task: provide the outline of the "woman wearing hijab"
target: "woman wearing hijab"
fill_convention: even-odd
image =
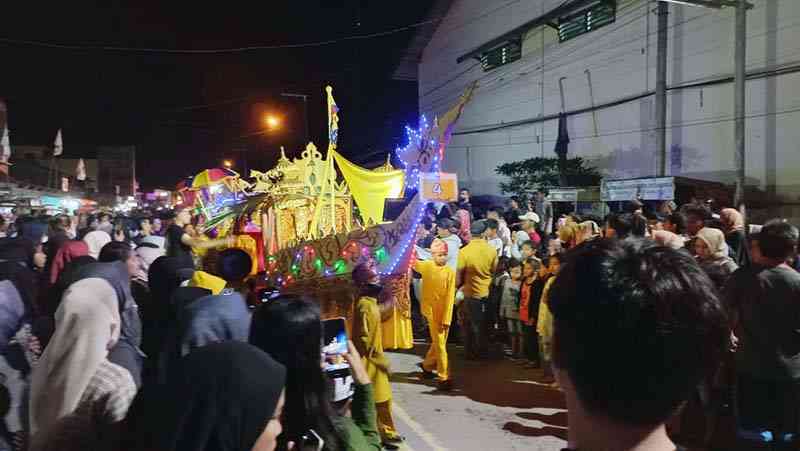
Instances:
[[[95,230],[88,233],[84,236],[83,240],[88,246],[89,255],[96,259],[98,259],[100,252],[105,245],[111,241],[109,234],[104,231],[100,230]]]
[[[719,289],[723,287],[729,276],[738,269],[738,265],[729,257],[729,253],[724,234],[721,230],[708,227],[704,227],[697,234],[697,238],[694,242],[697,259],[701,267],[712,280]]]
[[[729,255],[738,266],[749,266],[751,262],[750,250],[746,239],[744,218],[738,210],[731,208],[725,208],[720,213],[720,217],[725,233],[725,240],[729,248]]]
[[[215,276],[198,270],[190,282],[190,286],[177,288],[173,294],[172,302],[175,314],[173,323],[168,328],[168,336],[163,345],[159,371],[159,381],[163,382],[167,380],[170,369],[174,367],[179,360],[195,349],[217,342],[234,341],[247,342],[249,335],[251,317],[245,299],[238,293],[229,288],[225,288],[225,280]],[[202,273],[202,277],[198,277],[198,273]]]
[[[49,280],[50,286],[56,283],[61,272],[64,270],[65,266],[75,259],[82,256],[87,256],[89,253],[89,249],[86,243],[82,241],[67,241],[59,248],[50,267]]]
[[[458,236],[461,238],[464,243],[468,243],[472,238],[470,230],[471,230],[471,224],[470,215],[469,211],[462,209],[458,209],[456,212],[456,218],[460,225]]]
[[[109,350],[117,344],[121,332],[118,292],[109,282],[101,278],[91,277],[73,283],[65,293],[56,315],[55,333],[33,372],[30,400],[31,451],[62,450],[116,450],[113,440],[117,435],[112,428],[123,420],[136,393],[136,386],[128,370],[108,360]]]
[[[17,263],[2,262],[0,266],[0,376],[0,394],[7,404],[0,417],[0,449],[11,449],[14,442],[24,442],[26,419],[25,415],[27,411],[25,394],[29,386],[29,373],[41,350],[38,342],[33,338],[30,311],[22,294],[13,281],[5,278],[8,268],[3,267]]]
[[[70,218],[66,215],[59,215],[49,220],[48,235],[48,239],[44,246],[45,253],[47,257],[45,268],[47,274],[55,259],[56,254],[64,245],[70,241],[70,238],[67,232],[71,224]]]
[[[74,278],[71,285],[78,281],[91,278],[103,279],[114,289],[118,303],[117,307],[121,321],[119,338],[114,347],[110,349],[109,360],[114,363],[127,369],[131,374],[137,386],[141,386],[141,378],[144,354],[140,351],[142,336],[142,324],[138,312],[138,307],[132,295],[130,280],[133,274],[126,262],[118,261],[112,262],[97,262],[88,264],[75,271]]]
[[[155,367],[155,363],[160,361],[160,353],[166,339],[175,315],[171,302],[174,291],[185,281],[191,278],[193,273],[192,264],[173,257],[162,256],[153,261],[148,270],[148,285],[151,304],[142,307],[143,342],[142,346],[143,350],[148,356],[148,381],[155,377],[153,371]]]
[[[155,437],[156,444],[145,448],[163,451],[272,451],[276,448],[278,436],[282,433],[281,418],[284,402],[285,368],[261,350],[247,343],[230,342],[210,345],[192,352],[181,362],[163,395],[154,400],[145,408],[152,406],[154,411],[144,413],[146,417],[157,421],[147,431]]]

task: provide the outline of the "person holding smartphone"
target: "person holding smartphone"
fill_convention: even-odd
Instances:
[[[250,343],[265,351],[287,368],[286,403],[283,420],[285,432],[280,441],[297,443],[301,450],[356,451],[381,449],[381,439],[378,431],[373,388],[368,372],[353,344],[349,343],[342,356],[349,366],[347,370],[356,384],[351,398],[332,399],[330,388],[336,382],[322,370],[326,363],[323,351],[323,329],[318,304],[305,298],[293,296],[278,296],[258,307],[254,313],[249,338]],[[336,365],[335,371],[341,370],[342,365]]]

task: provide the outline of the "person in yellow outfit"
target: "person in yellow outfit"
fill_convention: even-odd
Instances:
[[[440,390],[451,390],[452,382],[450,378],[448,357],[446,347],[455,299],[455,271],[447,265],[448,257],[448,246],[444,241],[438,239],[433,242],[431,249],[432,261],[417,261],[413,269],[422,275],[422,298],[421,305],[422,313],[428,320],[431,344],[424,361],[419,365],[426,377],[430,378],[438,376],[438,386]]]
[[[353,341],[358,351],[364,358],[366,368],[374,388],[374,395],[376,406],[378,427],[385,449],[398,449],[403,440],[396,430],[393,419],[391,407],[392,394],[389,378],[389,363],[383,349],[381,325],[381,310],[392,307],[378,304],[378,298],[382,290],[378,276],[373,268],[367,264],[360,264],[353,269],[352,278],[358,290],[358,298],[354,311],[352,329],[352,335]]]
[[[549,379],[552,375],[552,369],[551,365],[553,352],[552,351],[554,319],[549,306],[550,291],[560,269],[560,255],[556,254],[549,257],[549,264],[548,271],[552,276],[547,281],[543,290],[539,310],[537,324],[537,329],[543,362],[542,366],[545,371],[545,376]],[[557,383],[553,382],[552,386],[556,388],[558,387]]]

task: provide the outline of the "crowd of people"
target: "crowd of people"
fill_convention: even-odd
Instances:
[[[353,311],[347,350],[341,356],[350,368],[346,375],[325,370],[324,329],[319,303],[314,298],[254,289],[252,254],[236,247],[234,238],[210,239],[199,233],[190,210],[185,208],[170,214],[20,216],[0,224],[0,396],[6,403],[0,428],[0,450],[182,450],[395,450],[404,442],[393,421],[389,360],[382,344],[381,321],[395,305],[369,259],[352,270]],[[526,203],[513,198],[505,205],[482,209],[472,205],[470,191],[462,190],[458,203],[428,206],[416,237],[411,291],[430,347],[419,366],[421,378],[436,380],[437,389],[448,392],[459,386],[449,362],[448,343],[459,339],[469,360],[508,359],[519,364],[519,372],[539,369],[545,384],[564,393],[569,415],[568,450],[673,450],[682,437],[680,421],[694,401],[705,418],[703,445],[709,445],[724,409],[733,409],[739,439],[795,450],[800,439],[800,290],[797,250],[799,229],[779,219],[748,229],[737,209],[714,211],[700,203],[647,205],[634,201],[604,218],[557,213],[542,191]]]
[[[602,218],[569,213],[556,216],[544,192],[537,192],[523,208],[520,201],[512,198],[505,207],[491,206],[480,211],[471,204],[469,191],[463,189],[458,203],[428,207],[418,239],[415,290],[422,316],[428,323],[432,346],[420,368],[427,377],[439,377],[439,388],[449,390],[453,385],[441,340],[447,338],[451,322],[432,311],[456,312],[467,359],[489,360],[501,353],[525,369],[541,369],[541,381],[565,393],[569,409],[570,445],[586,449],[672,449],[664,426],[669,422],[669,436],[707,447],[724,432],[752,446],[770,444],[775,449],[797,449],[800,429],[800,378],[800,260],[797,254],[798,228],[778,218],[746,230],[743,216],[732,207],[714,211],[707,203],[691,202],[678,208],[672,201],[651,205],[635,200]],[[698,410],[704,421],[701,435],[692,438],[681,430]],[[725,413],[735,418],[736,426],[725,432],[721,427]],[[621,445],[624,435],[632,433],[630,447]],[[638,438],[653,445],[635,445]],[[596,432],[599,425],[609,434]],[[434,263],[441,269],[432,275]]]

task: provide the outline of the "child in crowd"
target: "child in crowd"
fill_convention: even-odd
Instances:
[[[508,271],[509,277],[502,280],[501,289],[500,316],[506,323],[511,346],[511,359],[522,358],[522,325],[520,319],[520,290],[522,275],[522,267],[519,261],[515,259],[511,259],[508,263]]]
[[[452,386],[449,371],[448,357],[446,347],[453,312],[455,297],[455,271],[447,264],[448,246],[442,239],[435,239],[431,246],[432,261],[417,261],[414,265],[414,270],[422,275],[422,294],[421,307],[423,315],[428,321],[431,340],[431,345],[423,362],[418,364],[427,378],[438,377],[438,386],[440,390],[449,390]]]
[[[520,290],[520,303],[519,314],[523,335],[523,349],[527,368],[539,368],[540,364],[538,352],[538,341],[536,335],[536,326],[537,316],[533,310],[535,306],[531,304],[532,296],[532,286],[537,278],[537,274],[541,265],[541,261],[534,257],[530,257],[523,262],[522,275],[522,280]]]
[[[511,247],[511,257],[523,262],[529,258],[535,256],[535,244],[528,240],[520,243],[518,242],[514,242]]]
[[[499,257],[504,255],[504,245],[502,240],[498,234],[499,222],[494,219],[486,219],[486,239],[489,244],[496,249]]]
[[[500,315],[502,291],[504,281],[509,278],[508,265],[510,260],[506,257],[501,256],[498,260],[496,270],[492,278],[486,310],[487,335],[493,343],[497,343],[498,320],[502,318]]]
[[[539,306],[538,319],[536,323],[536,330],[538,337],[545,374],[546,379],[553,379],[551,364],[552,360],[553,317],[548,305],[549,299],[549,293],[552,286],[557,277],[560,267],[560,261],[561,257],[558,253],[549,257],[549,262],[548,273],[551,275],[544,285]],[[555,382],[552,383],[557,386]]]

